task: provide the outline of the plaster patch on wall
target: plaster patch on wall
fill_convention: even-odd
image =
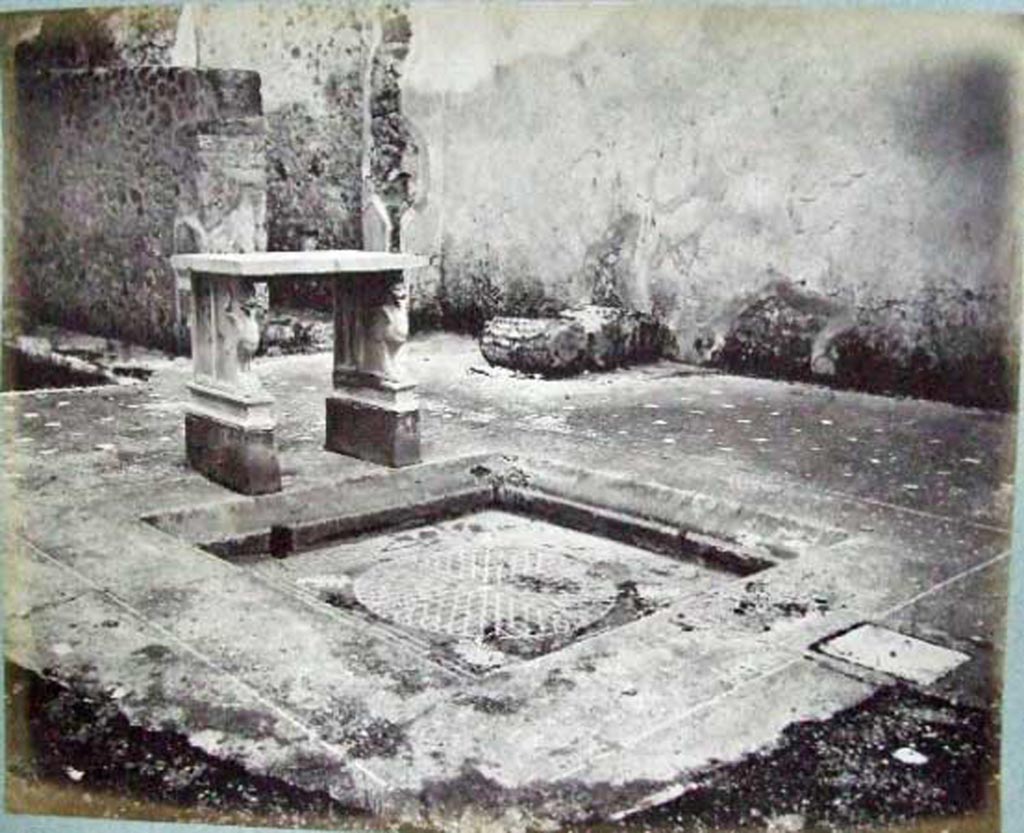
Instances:
[[[464,93],[478,85],[491,82],[502,67],[543,55],[563,55],[569,53],[617,11],[612,6],[567,4],[561,5],[535,5],[527,13],[511,4],[498,5],[475,2],[452,6],[441,4],[411,4],[409,12],[412,31],[430,33],[429,37],[415,38],[409,59],[409,71],[416,79],[417,89],[434,92]]]

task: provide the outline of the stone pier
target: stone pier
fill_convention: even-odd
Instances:
[[[275,449],[273,401],[251,368],[251,360],[259,344],[259,313],[261,305],[251,281],[243,277],[193,271],[191,278],[191,336],[194,376],[188,387],[190,396],[186,411],[186,451],[190,465],[215,481],[245,494],[258,494],[277,491],[281,488],[280,470]]]
[[[357,281],[340,279],[334,281],[334,322],[335,330],[333,383],[334,393],[326,399],[326,448],[397,468],[420,461],[418,405],[414,385],[401,370],[400,354],[408,336],[408,305],[407,290],[402,272],[383,272]]]

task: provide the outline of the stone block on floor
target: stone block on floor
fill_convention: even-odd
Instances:
[[[352,397],[335,395],[326,399],[326,449],[393,467],[402,467],[420,462],[419,411],[414,408],[410,410],[386,404],[379,404]]]
[[[186,449],[188,462],[195,469],[214,481],[243,494],[254,495],[281,491],[281,477],[272,428],[247,428],[221,421],[210,416],[186,413]]]

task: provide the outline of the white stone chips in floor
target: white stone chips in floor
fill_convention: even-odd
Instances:
[[[671,785],[690,785],[708,766],[734,761],[772,742],[794,721],[824,719],[868,696],[881,681],[808,652],[808,646],[863,621],[882,622],[970,653],[975,660],[938,680],[956,692],[978,668],[996,668],[1003,582],[973,581],[1007,559],[1007,468],[1013,417],[934,403],[889,399],[744,378],[680,376],[675,366],[597,374],[557,383],[469,372],[481,359],[473,341],[440,334],[409,344],[424,398],[425,468],[472,453],[543,457],[612,473],[627,485],[661,484],[654,507],[678,490],[718,497],[772,516],[839,528],[848,538],[823,540],[754,577],[722,576],[629,548],[638,593],[666,607],[533,659],[512,658],[498,673],[460,676],[422,650],[428,639],[400,638],[359,614],[316,601],[325,593],[349,591],[374,565],[441,550],[415,530],[366,538],[251,566],[229,564],[138,519],[182,507],[238,502],[185,467],[177,413],[189,365],[170,361],[139,389],[27,395],[5,400],[4,421],[15,440],[4,486],[16,491],[21,547],[7,546],[7,655],[32,670],[56,669],[98,692],[118,692],[118,705],[133,725],[181,732],[193,745],[251,770],[346,798],[419,796],[440,784],[459,794],[466,771],[511,791],[569,784],[586,806],[615,812]],[[395,474],[322,450],[315,427],[323,428],[322,387],[331,355],[263,359],[258,370],[281,405],[281,447],[287,489],[344,489],[344,503],[364,501],[372,478]],[[543,482],[555,490],[566,482],[592,502],[604,495],[601,483],[546,474]],[[366,730],[394,726],[396,741],[384,751],[364,742]],[[531,542],[542,541],[545,523],[526,525]],[[681,571],[668,578],[653,572],[671,565]],[[727,460],[713,445],[732,447]],[[480,537],[463,529],[464,544]]]

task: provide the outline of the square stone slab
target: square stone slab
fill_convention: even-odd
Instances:
[[[942,647],[877,625],[865,624],[825,642],[818,649],[826,655],[898,677],[923,685],[933,684],[943,676],[970,659],[969,655]]]

